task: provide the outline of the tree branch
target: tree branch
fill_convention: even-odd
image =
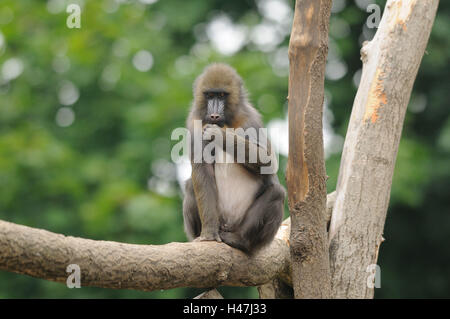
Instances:
[[[337,196],[332,215],[329,234],[330,242],[330,259],[332,270],[332,288],[333,296],[339,298],[372,298],[374,291],[367,284],[367,279],[370,274],[366,271],[368,266],[376,263],[388,206],[393,172],[405,114],[413,84],[428,40],[438,4],[438,0],[420,0],[403,1],[389,0],[377,32],[373,40],[364,44],[361,53],[363,64],[362,78],[354,103],[343,151],[337,187]]]
[[[147,291],[183,287],[192,287],[205,288],[223,286],[257,286],[268,282],[277,277],[290,281],[290,259],[288,243],[289,226],[285,224],[281,227],[276,239],[267,247],[251,258],[238,250],[218,242],[171,243],[164,245],[138,245],[104,241],[98,241],[67,236],[11,223],[0,220],[0,269],[58,282],[65,283],[69,275],[65,270],[70,263],[79,265],[81,272],[81,285],[123,289],[134,289]]]
[[[289,59],[290,63],[288,108],[289,112],[289,152],[286,176],[288,191],[289,207],[292,221],[291,236],[291,246],[293,285],[296,298],[327,298],[331,297],[331,291],[326,214],[326,179],[322,130],[322,120],[324,89],[324,77],[326,58],[328,47],[328,27],[331,8],[331,0],[297,0],[296,4],[293,24],[289,46]]]
[[[289,286],[292,286],[289,244],[290,226],[290,217],[282,223],[273,242],[267,247],[251,258],[241,252],[222,243],[210,242],[188,243],[172,243],[164,245],[136,245],[105,241],[98,241],[67,236],[0,220],[0,270],[8,271],[58,282],[65,283],[69,275],[66,271],[68,264],[78,264],[81,272],[81,285],[108,288],[142,290],[146,291],[184,287],[208,288],[222,286],[260,286],[261,297],[268,297],[272,293],[276,296],[285,298],[289,296]],[[334,202],[334,193],[330,193],[327,206],[330,210]],[[213,298],[212,294],[208,292],[202,298]]]

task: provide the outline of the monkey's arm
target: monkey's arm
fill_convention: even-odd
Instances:
[[[276,172],[278,168],[277,160],[268,141],[266,145],[242,136],[235,133],[226,132],[226,140],[230,138],[234,140],[235,147],[234,156],[235,161],[242,164],[250,170],[256,173],[262,173],[265,168],[268,172],[272,171],[271,174]],[[239,150],[243,150],[242,154]]]
[[[204,129],[206,137],[210,139],[214,136],[214,142],[226,152],[234,156],[234,161],[243,165],[248,169],[256,173],[269,174],[273,174],[277,172],[278,168],[278,162],[276,157],[268,140],[265,136],[255,137],[252,138],[240,135],[235,132],[221,128],[216,125],[207,125]]]

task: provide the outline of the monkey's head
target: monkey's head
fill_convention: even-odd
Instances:
[[[234,127],[233,122],[236,116],[239,112],[239,106],[245,104],[243,102],[246,94],[244,89],[242,80],[235,70],[231,67],[225,64],[220,63],[216,63],[207,67],[201,75],[196,80],[194,84],[194,110],[197,118],[202,120],[204,124],[216,124],[222,127]]]

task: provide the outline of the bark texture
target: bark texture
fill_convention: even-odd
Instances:
[[[273,281],[258,287],[258,291],[260,299],[292,299],[294,296],[292,287],[287,284],[283,281],[277,278],[273,280]]]
[[[104,241],[98,241],[72,237],[2,221],[0,221],[0,269],[58,282],[65,283],[69,275],[66,271],[68,265],[76,264],[80,267],[81,279],[81,286],[92,286],[122,289],[134,289],[147,291],[183,287],[192,287],[205,288],[223,286],[255,286],[264,284],[280,276],[289,281],[289,271],[290,258],[287,238],[283,238],[286,225],[271,244],[251,258],[238,250],[230,247],[223,243],[211,242],[181,243],[172,243],[164,245],[138,245]]]
[[[328,29],[331,6],[331,0],[296,0],[295,12],[289,47],[289,58],[290,66],[288,103],[289,117],[289,152],[286,176],[288,191],[288,196],[292,227],[290,239],[291,247],[293,284],[295,298],[329,298],[331,295],[326,214],[326,179],[323,144],[322,127],[322,120],[324,89],[324,76],[326,59],[328,48]]]
[[[330,258],[332,273],[332,295],[337,298],[372,298],[374,293],[373,289],[368,288],[367,281],[371,273],[367,272],[369,266],[377,263],[378,251],[382,240],[382,236],[389,200],[393,172],[405,114],[413,85],[431,30],[439,0],[413,0],[409,1],[389,0],[387,4],[377,32],[373,40],[364,44],[361,53],[363,64],[362,78],[354,103],[343,151],[337,187],[337,194],[332,215],[329,233],[330,243]]]

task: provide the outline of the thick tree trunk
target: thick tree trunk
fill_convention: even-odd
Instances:
[[[377,32],[373,40],[364,44],[361,53],[363,64],[362,78],[354,103],[343,151],[337,187],[337,195],[329,231],[332,274],[332,296],[339,298],[372,298],[374,293],[373,288],[369,288],[367,281],[371,273],[368,267],[377,263],[378,250],[383,239],[382,235],[389,201],[392,177],[405,114],[412,88],[431,30],[439,0],[413,0],[409,1],[389,0]]]
[[[286,176],[288,191],[289,206],[291,217],[291,234],[290,238],[291,248],[293,285],[295,298],[330,298],[331,292],[326,213],[326,179],[322,130],[322,120],[324,89],[324,75],[327,52],[328,34],[328,28],[331,6],[331,0],[297,0],[289,47],[289,58],[290,66],[288,103],[289,115],[289,152]]]

